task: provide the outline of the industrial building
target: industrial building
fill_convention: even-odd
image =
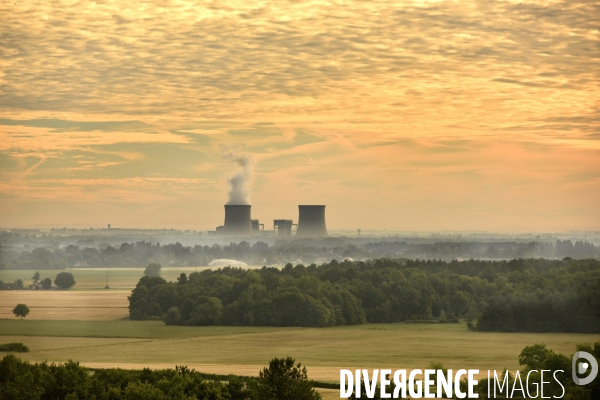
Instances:
[[[227,236],[252,236],[253,233],[251,217],[251,205],[225,205],[225,220],[222,229],[217,228],[218,233]]]
[[[264,225],[259,220],[251,218],[251,205],[225,205],[225,216],[224,225],[217,227],[215,231],[210,231],[209,234],[213,234],[221,236],[239,236],[248,237],[257,235],[261,236],[270,234],[274,234],[281,237],[292,237],[295,229],[295,236],[300,237],[323,237],[328,236],[325,219],[325,205],[299,205],[298,223],[294,224],[293,220],[289,219],[275,219],[273,225],[273,231],[264,231]]]
[[[253,233],[255,233],[255,234],[260,231],[264,231],[264,224],[260,224],[258,219],[252,219],[251,221]],[[263,227],[262,228],[262,229],[259,228]]]
[[[293,220],[280,219],[276,219],[275,221],[274,219],[274,231],[276,232],[277,236],[287,237],[291,237],[292,235],[292,228],[298,225],[294,224],[293,225]]]
[[[325,205],[299,205],[299,211],[298,226],[296,236],[301,237],[323,237],[328,236],[325,219]]]

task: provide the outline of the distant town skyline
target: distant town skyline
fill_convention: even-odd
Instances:
[[[0,227],[94,227],[210,229],[222,224],[230,179],[236,168],[224,155],[226,148],[242,148],[253,160],[249,173],[253,217],[268,225],[278,218],[298,220],[298,204],[325,204],[328,229],[423,231],[554,232],[572,230],[600,230],[600,37],[597,5],[587,1],[447,1],[357,2],[175,1],[111,3],[84,2],[0,4]]]

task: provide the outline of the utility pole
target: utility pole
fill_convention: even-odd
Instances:
[[[105,289],[109,289],[108,282],[109,271],[106,271],[106,284]]]

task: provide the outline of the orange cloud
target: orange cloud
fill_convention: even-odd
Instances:
[[[334,3],[307,1],[295,2],[190,1],[114,4],[83,1],[63,5],[22,3],[0,5],[2,42],[0,69],[0,222],[3,226],[38,223],[80,223],[81,218],[100,221],[113,214],[134,225],[181,219],[205,230],[218,223],[227,192],[218,150],[223,144],[244,143],[258,161],[254,172],[253,209],[259,218],[294,217],[297,203],[316,202],[328,204],[329,225],[340,228],[465,229],[500,230],[599,229],[600,167],[599,59],[594,52],[600,42],[593,3],[564,1],[466,1],[420,0],[381,3],[357,2]],[[69,212],[72,204],[80,204],[81,214]]]

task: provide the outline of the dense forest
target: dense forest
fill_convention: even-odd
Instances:
[[[0,269],[61,269],[71,267],[144,267],[150,263],[160,263],[165,266],[208,266],[212,260],[229,259],[245,262],[250,265],[283,265],[289,262],[295,264],[320,264],[334,260],[350,259],[355,261],[379,258],[438,259],[449,261],[456,259],[494,259],[505,260],[519,258],[560,258],[569,257],[577,259],[600,257],[599,249],[591,243],[580,241],[531,242],[495,241],[474,242],[462,241],[423,243],[415,239],[400,241],[379,240],[375,241],[361,241],[354,239],[329,237],[321,239],[306,239],[278,240],[271,244],[260,240],[252,243],[245,241],[220,244],[185,246],[180,243],[164,244],[145,240],[117,245],[102,243],[95,245],[93,240],[82,240],[65,246],[23,247],[0,245]]]
[[[282,269],[264,267],[257,270],[229,268],[182,274],[176,282],[167,282],[160,277],[142,277],[129,298],[130,319],[137,320],[162,318],[167,324],[201,325],[330,326],[369,323],[386,323],[406,321],[435,322],[451,322],[466,318],[471,329],[486,331],[581,332],[600,332],[600,262],[596,260],[572,260],[519,259],[510,261],[483,261],[473,260],[460,262],[378,259],[365,262],[332,262],[318,266],[313,264],[308,266],[288,264]]]

